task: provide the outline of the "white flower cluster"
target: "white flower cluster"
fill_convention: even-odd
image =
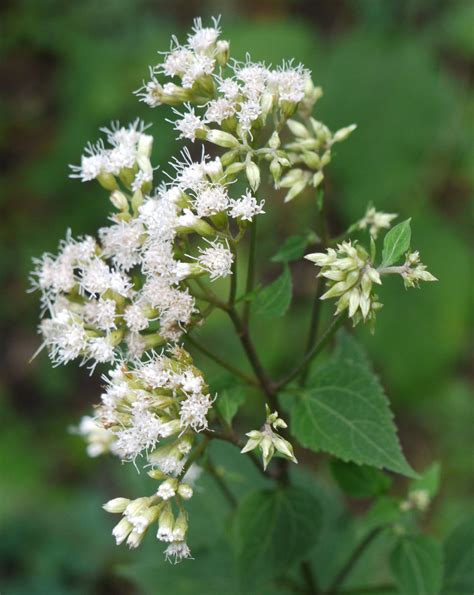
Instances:
[[[185,540],[188,520],[182,502],[192,496],[188,468],[205,446],[208,437],[196,438],[199,432],[208,431],[208,417],[213,401],[201,373],[193,365],[190,356],[177,344],[194,325],[202,322],[209,310],[203,297],[211,294],[201,276],[211,282],[233,275],[237,245],[256,216],[264,213],[264,201],[254,196],[262,181],[262,165],[266,165],[275,186],[289,189],[285,201],[291,200],[309,186],[317,187],[323,179],[323,168],[331,160],[331,147],[351,134],[354,125],[333,133],[309,115],[322,90],[312,83],[309,70],[290,61],[273,68],[262,63],[229,61],[229,42],[220,39],[219,21],[205,28],[199,18],[182,46],[176,38],[137,95],[152,108],[164,104],[183,107],[173,125],[179,138],[194,142],[200,139],[225,150],[212,160],[203,150],[200,159],[193,159],[187,148],[169,164],[175,170],[156,188],[151,157],[153,142],[146,125],[138,119],[126,128],[116,123],[102,130],[106,139],[87,146],[79,166],[72,166],[71,176],[85,182],[95,179],[107,192],[115,210],[108,225],[98,230],[97,239],[89,236],[73,239],[69,232],[55,255],[47,254],[36,260],[31,287],[40,291],[43,319],[39,329],[54,365],[78,360],[94,369],[98,363],[112,366],[95,416],[83,418],[77,430],[87,441],[90,457],[110,452],[126,461],[143,461],[151,478],[162,482],[155,495],[134,500],[117,498],[104,505],[107,511],[124,514],[113,533],[117,541],[137,548],[150,525],[158,523],[158,539],[167,542],[166,557],[176,562],[191,555]],[[311,255],[332,287],[323,297],[338,297],[338,310],[349,309],[350,317],[370,319],[379,305],[372,293],[372,283],[381,281],[365,250],[348,242],[325,254]],[[260,431],[251,432],[243,452],[260,447],[266,467],[274,454],[296,461],[291,444],[276,432],[286,424],[268,409],[266,423]],[[408,286],[429,276],[414,252],[400,270]],[[391,221],[368,212],[363,224],[374,234]],[[233,182],[241,175],[247,179],[249,188],[232,197]],[[280,134],[292,135],[288,142],[280,140]]]
[[[100,228],[97,241],[91,237],[73,239],[70,234],[60,243],[58,255],[46,254],[36,261],[36,268],[32,275],[32,287],[41,291],[43,311],[48,314],[39,327],[55,365],[79,358],[84,363],[113,363],[118,356],[133,359],[139,358],[145,351],[167,342],[176,342],[197,313],[195,300],[186,286],[186,279],[208,274],[212,281],[232,274],[233,254],[226,239],[218,239],[220,221],[227,225],[228,217],[244,222],[263,212],[263,202],[258,202],[248,190],[241,198],[229,198],[227,185],[222,182],[222,166],[218,158],[212,161],[204,157],[198,162],[193,162],[186,151],[183,161],[174,160],[175,175],[172,182],[162,186],[153,194],[144,197],[140,189],[129,196],[124,191],[112,190],[112,202],[120,205],[120,213],[113,216],[111,226]],[[195,257],[190,251],[178,256],[177,242],[188,241],[191,234],[212,239],[198,247]],[[124,177],[124,170],[119,170],[118,177]]]
[[[121,364],[114,368],[105,379],[107,383],[94,419],[99,426],[112,433],[114,451],[124,460],[134,460],[142,454],[156,466],[167,473],[180,471],[186,454],[191,450],[192,441],[185,431],[199,432],[208,428],[207,414],[213,402],[201,373],[191,363],[188,355],[180,348],[179,359],[172,359],[164,355],[152,354],[148,360],[138,363],[132,368]],[[174,444],[167,443],[164,451],[153,452],[160,441],[179,436],[178,442]]]
[[[369,322],[372,331],[374,328],[376,313],[382,306],[373,290],[373,284],[382,285],[381,277],[385,274],[400,274],[404,280],[406,288],[415,286],[421,281],[433,281],[437,279],[427,271],[425,266],[420,263],[418,252],[408,253],[404,266],[382,267],[375,268],[373,264],[373,257],[360,244],[349,241],[345,241],[337,245],[336,249],[330,248],[325,252],[306,255],[305,258],[315,263],[321,270],[318,275],[325,278],[328,289],[321,297],[321,299],[337,298],[335,316],[346,310],[355,327],[360,321]]]
[[[140,99],[152,107],[167,104],[184,106],[184,112],[173,108],[177,118],[173,123],[179,139],[204,140],[229,150],[222,157],[226,177],[230,179],[242,170],[245,174],[253,191],[260,185],[260,163],[267,161],[275,187],[289,188],[285,201],[290,201],[309,185],[317,187],[323,179],[323,167],[331,161],[331,145],[346,139],[356,126],[346,127],[332,134],[324,124],[308,117],[315,103],[322,94],[321,89],[313,84],[310,71],[302,65],[288,61],[275,68],[251,60],[248,54],[244,62],[229,60],[229,43],[219,39],[220,31],[217,20],[210,28],[203,27],[201,20],[197,18],[192,32],[182,46],[174,36],[169,53],[165,51],[162,62],[150,68],[152,77],[137,93]],[[286,124],[294,139],[282,147],[279,135]],[[305,123],[289,118],[299,116]],[[240,213],[238,204],[233,212]],[[257,138],[260,146],[254,149]]]
[[[102,139],[95,144],[88,144],[79,166],[71,166],[72,172],[71,177],[87,181],[97,179],[106,189],[111,190],[118,188],[115,177],[122,176],[129,180],[135,190],[145,188],[149,191],[153,178],[153,171],[149,160],[153,141],[153,137],[143,132],[150,127],[138,119],[127,128],[122,127],[117,123],[113,123],[111,128],[102,128],[101,131],[105,133],[109,147],[107,147]]]
[[[207,416],[213,402],[201,372],[193,366],[190,356],[181,348],[174,348],[172,357],[154,353],[145,362],[137,362],[132,368],[123,363],[117,366],[104,378],[106,386],[94,418],[87,417],[82,420],[78,430],[87,440],[89,453],[92,457],[109,451],[123,460],[136,462],[138,456],[144,457],[149,476],[161,482],[155,495],[130,501],[124,498],[116,498],[103,505],[106,511],[116,513],[123,513],[123,517],[112,531],[118,545],[125,541],[130,548],[137,548],[149,527],[158,523],[157,539],[169,543],[164,553],[166,558],[176,562],[191,555],[185,540],[188,528],[187,515],[181,502],[192,498],[193,490],[190,484],[192,467],[188,471],[190,455],[196,434],[208,428]],[[179,508],[176,519],[172,507]]]

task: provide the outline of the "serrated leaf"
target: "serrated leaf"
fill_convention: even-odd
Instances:
[[[339,486],[345,493],[354,498],[368,498],[377,496],[387,491],[391,485],[391,479],[380,471],[372,467],[365,465],[357,465],[354,463],[348,463],[334,458],[331,462],[331,471]]]
[[[371,364],[367,354],[363,348],[353,335],[344,329],[340,329],[337,334],[336,339],[336,346],[334,352],[334,357],[340,360],[349,360],[354,362],[371,368]]]
[[[238,566],[243,582],[249,583],[273,574],[277,576],[305,557],[316,543],[321,525],[321,509],[317,499],[309,492],[301,488],[292,487],[283,489],[258,491],[250,494],[242,501],[237,512],[236,524],[237,540],[237,556]]]
[[[292,280],[289,268],[286,264],[283,273],[273,282],[262,289],[257,295],[254,301],[254,311],[255,315],[267,318],[274,318],[283,316],[289,308],[292,297]]]
[[[393,227],[385,236],[383,245],[382,256],[382,266],[384,267],[393,265],[410,249],[411,235],[410,218]]]
[[[440,464],[437,462],[435,462],[421,474],[420,478],[410,483],[409,491],[422,490],[426,491],[431,499],[435,497],[437,493],[439,488],[440,476]]]
[[[417,477],[402,453],[388,401],[377,378],[371,370],[365,365],[348,360],[335,358],[328,362],[313,373],[311,386],[301,391],[291,414],[293,435],[305,446],[315,451],[326,451],[343,460],[383,468],[412,477]]]
[[[391,568],[401,594],[420,595],[437,595],[440,591],[442,583],[443,563],[442,548],[433,538],[423,535],[406,537],[400,540],[392,553],[391,560]]]
[[[454,529],[447,539],[444,545],[445,561],[445,574],[444,579],[443,594],[450,595],[472,595],[474,587],[474,516]]]
[[[281,247],[271,259],[274,262],[288,263],[302,258],[309,243],[309,239],[308,236],[301,236],[295,235],[287,238]]]
[[[236,387],[224,389],[218,397],[216,404],[217,409],[228,425],[231,425],[233,418],[242,404],[244,403],[246,395],[246,389],[242,386],[234,386]]]

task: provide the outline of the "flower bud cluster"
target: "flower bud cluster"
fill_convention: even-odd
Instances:
[[[275,454],[283,457],[297,463],[297,459],[294,455],[292,444],[278,434],[276,430],[288,428],[286,422],[282,419],[278,417],[278,412],[271,412],[267,404],[266,407],[266,413],[267,415],[265,423],[260,430],[254,430],[247,433],[249,439],[241,452],[245,453],[253,450],[259,448],[262,454],[264,469],[266,469],[269,463]]]
[[[419,252],[415,251],[416,252],[407,253],[405,262],[401,269],[400,273],[403,279],[406,288],[414,287],[418,287],[420,281],[430,282],[438,279],[427,271],[427,267],[421,263]],[[384,270],[385,273],[390,272],[389,268]]]
[[[374,328],[376,313],[382,306],[373,290],[373,286],[382,284],[382,276],[388,274],[399,274],[403,279],[406,288],[417,286],[420,281],[433,281],[437,280],[420,261],[419,252],[407,252],[404,266],[374,267],[375,249],[374,237],[372,234],[372,255],[368,253],[363,246],[355,242],[347,241],[338,244],[336,248],[329,248],[326,252],[309,254],[304,257],[315,263],[321,270],[318,276],[325,278],[328,290],[322,295],[321,299],[337,298],[335,316],[348,310],[348,315],[353,321],[354,326],[362,321],[369,322],[372,332]],[[381,227],[388,227],[390,223],[388,218],[394,215],[379,213],[382,217],[379,221],[377,230]],[[380,225],[381,220],[385,225]]]
[[[369,206],[363,218],[358,221],[351,229],[356,229],[363,230],[368,229],[371,237],[377,239],[379,232],[385,229],[389,229],[391,225],[392,220],[398,216],[397,214],[380,212],[376,210],[374,206]]]
[[[124,542],[131,548],[138,548],[149,528],[153,525],[157,526],[157,539],[168,544],[164,552],[166,559],[172,559],[175,563],[192,556],[186,541],[188,529],[188,517],[182,502],[192,497],[193,490],[191,486],[176,479],[167,479],[160,486],[155,495],[147,497],[141,497],[134,500],[119,497],[108,501],[103,507],[107,512],[122,515],[121,519],[112,531],[118,545]]]
[[[400,509],[405,512],[411,510],[417,510],[421,512],[426,512],[431,504],[431,498],[428,490],[423,489],[414,490],[409,493],[407,499],[401,502]]]
[[[355,130],[356,125],[351,125],[332,133],[327,126],[312,117],[308,117],[305,124],[294,119],[289,119],[286,124],[294,137],[293,141],[285,145],[286,155],[290,165],[289,171],[280,179],[274,176],[277,187],[289,188],[284,201],[289,202],[302,193],[305,188],[309,186],[316,188],[321,184],[324,178],[323,168],[330,163],[332,146],[336,143],[343,141]]]
[[[353,319],[354,325],[358,324],[361,320],[374,322],[376,313],[382,306],[373,292],[373,284],[381,284],[380,274],[373,267],[368,253],[361,245],[347,241],[337,245],[336,249],[330,248],[324,253],[317,253],[309,254],[305,258],[313,262],[321,268],[320,276],[326,279],[328,290],[322,295],[321,299],[337,298],[336,305],[336,315],[348,309],[348,316]]]

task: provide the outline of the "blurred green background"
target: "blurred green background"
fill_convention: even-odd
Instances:
[[[442,489],[426,521],[436,536],[444,536],[467,515],[473,490],[472,453],[473,406],[468,355],[469,329],[472,322],[469,234],[474,180],[474,4],[468,0],[236,0],[232,1],[102,0],[11,0],[1,8],[0,106],[1,250],[2,307],[0,313],[3,358],[0,381],[0,590],[2,594],[127,593],[211,593],[199,561],[162,577],[152,590],[133,565],[145,556],[161,565],[161,547],[149,538],[144,553],[115,548],[110,532],[114,521],[99,508],[104,501],[118,495],[142,496],[146,479],[116,461],[87,459],[81,440],[67,432],[98,398],[100,381],[74,366],[52,369],[45,353],[28,363],[40,341],[35,333],[38,314],[37,296],[26,293],[32,256],[54,250],[69,226],[75,235],[94,232],[110,211],[106,195],[97,186],[68,179],[68,163],[78,163],[85,142],[96,139],[98,127],[118,118],[124,123],[137,116],[155,124],[155,160],[163,168],[177,147],[166,121],[167,109],[151,111],[131,95],[147,74],[147,65],[157,62],[156,50],[166,50],[171,33],[183,36],[195,16],[222,14],[223,38],[231,40],[232,56],[242,58],[248,50],[254,58],[276,63],[291,56],[307,65],[325,92],[315,114],[334,129],[356,121],[359,129],[338,151],[329,170],[330,230],[336,234],[364,213],[368,201],[383,210],[413,217],[414,246],[440,283],[407,292],[393,278],[386,285],[375,337],[362,328],[357,333],[373,357],[391,398],[407,458],[419,471],[435,459],[442,463]],[[258,342],[267,365],[275,372],[297,355],[285,347],[302,342],[309,298],[315,284],[305,264],[294,267],[295,300],[289,321],[261,330]],[[268,195],[264,255],[271,256],[285,237],[307,227],[314,198],[307,195],[285,207],[279,194]],[[207,480],[203,479],[191,524],[213,538],[213,508],[204,492]],[[210,323],[209,338],[236,359],[242,357],[221,318]],[[324,457],[307,458],[308,465],[330,481]],[[278,275],[278,266],[273,264],[260,270],[264,280]],[[362,506],[348,502],[356,514]],[[234,456],[226,452],[216,452],[215,457]],[[215,370],[206,362],[212,381]]]

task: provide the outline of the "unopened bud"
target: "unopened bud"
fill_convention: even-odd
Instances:
[[[230,45],[229,41],[225,40],[219,40],[216,45],[216,58],[217,62],[221,67],[225,67],[229,59],[230,51]]]
[[[130,503],[129,499],[119,497],[108,501],[108,502],[103,505],[104,510],[110,513],[123,513],[127,507]]]
[[[332,140],[333,143],[338,142],[340,142],[348,138],[353,131],[357,128],[357,125],[353,124],[353,125],[348,126],[341,129],[336,132],[333,137]]]
[[[208,130],[205,136],[206,140],[221,147],[228,148],[236,148],[240,146],[239,140],[232,135],[232,134],[218,130]]]
[[[138,145],[138,155],[148,158],[152,155],[151,154],[153,143],[153,136],[145,134],[141,134],[139,138]]]
[[[114,190],[110,195],[109,199],[114,207],[121,211],[128,211],[129,206],[127,198],[124,193],[118,190]]]
[[[100,185],[105,189],[109,191],[112,191],[118,189],[118,186],[115,178],[113,174],[109,173],[102,173],[98,175],[97,179]]]
[[[279,148],[281,143],[279,135],[277,131],[274,131],[270,138],[268,143],[269,147],[275,150]]]
[[[286,122],[290,130],[296,137],[301,138],[310,138],[311,134],[303,124],[295,120],[290,119]]]
[[[260,184],[260,171],[258,166],[252,161],[248,161],[246,165],[246,175],[250,185],[253,191],[257,190]]]
[[[324,178],[324,175],[322,171],[319,171],[315,173],[312,179],[312,183],[315,188],[316,188],[320,185]]]

